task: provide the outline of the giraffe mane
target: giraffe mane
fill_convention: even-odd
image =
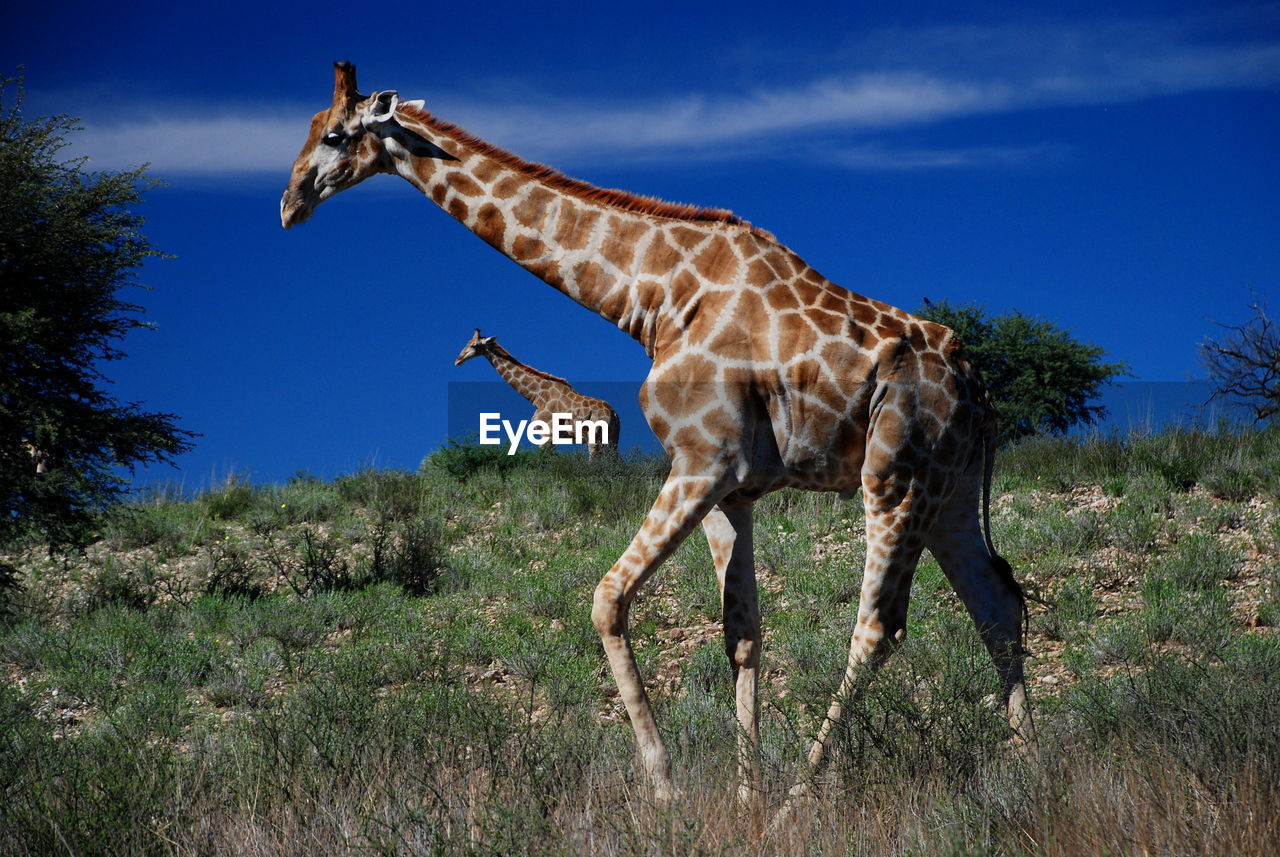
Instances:
[[[583,200],[646,215],[699,222],[719,222],[751,228],[748,222],[728,210],[667,201],[618,189],[602,188],[568,176],[548,166],[528,161],[469,132],[457,125],[441,119],[419,106],[420,102],[402,102],[397,105],[397,112],[422,122],[428,127],[445,135],[470,150],[490,158],[523,175]]]
[[[569,386],[571,390],[572,387],[566,379],[551,374],[523,363],[516,358],[500,344],[494,341],[489,346],[493,353],[517,363],[532,374],[536,375],[545,379]]]

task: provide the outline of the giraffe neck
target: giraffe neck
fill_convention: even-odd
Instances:
[[[535,369],[522,363],[498,344],[493,343],[484,351],[484,355],[499,374],[513,389],[538,409],[544,408],[553,397],[553,394],[568,386],[566,381]]]
[[[395,171],[486,242],[559,291],[623,329],[640,342],[652,356],[661,327],[676,314],[668,281],[673,275],[671,230],[681,231],[680,246],[694,246],[714,234],[749,228],[729,212],[678,205],[587,185],[506,153],[416,108],[401,105],[396,115],[401,125],[450,153],[456,160],[414,154],[403,146],[391,148]]]

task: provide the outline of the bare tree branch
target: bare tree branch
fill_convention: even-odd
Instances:
[[[1239,400],[1252,411],[1255,423],[1272,421],[1280,417],[1280,330],[1269,316],[1264,302],[1258,299],[1250,306],[1254,316],[1240,325],[1218,324],[1230,333],[1219,340],[1209,338],[1200,347],[1200,356],[1215,389],[1208,401],[1230,399]]]

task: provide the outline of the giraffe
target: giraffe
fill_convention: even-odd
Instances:
[[[598,442],[588,443],[589,460],[595,460],[602,450],[609,449],[616,453],[620,427],[618,415],[607,402],[578,393],[566,380],[535,369],[519,361],[497,342],[495,337],[483,337],[478,328],[455,360],[456,367],[473,358],[484,355],[504,380],[518,393],[536,407],[533,419],[550,424],[555,413],[569,413],[575,421],[604,422],[608,434]],[[598,436],[593,432],[588,436],[595,440]]]
[[[595,588],[591,614],[633,729],[640,761],[659,800],[670,800],[675,790],[669,758],[637,667],[628,632],[629,607],[642,586],[700,522],[708,539],[721,592],[724,644],[733,674],[738,740],[739,798],[756,812],[761,798],[757,705],[761,637],[753,549],[753,503],[763,494],[786,487],[836,492],[849,500],[862,490],[867,549],[856,619],[845,669],[809,752],[809,775],[791,791],[802,795],[827,756],[835,728],[866,672],[883,662],[905,636],[910,586],[920,554],[928,547],[970,614],[997,668],[1014,745],[1028,745],[1034,734],[1024,675],[1023,637],[1026,607],[1021,588],[990,538],[989,502],[996,427],[994,406],[952,331],[831,283],[770,234],[723,210],[676,204],[587,184],[513,155],[429,113],[421,101],[402,101],[394,90],[361,95],[351,63],[336,63],[333,103],[315,115],[281,200],[281,222],[286,229],[307,220],[320,202],[380,172],[401,176],[487,243],[551,286],[626,331],[644,347],[653,365],[638,394],[645,417],[670,458],[670,472],[633,540]]]

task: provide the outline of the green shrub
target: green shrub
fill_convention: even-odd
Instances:
[[[1142,582],[1141,590],[1145,604],[1142,619],[1147,638],[1154,643],[1162,643],[1170,640],[1195,646],[1208,651],[1216,651],[1231,638],[1233,632],[1229,596],[1220,586],[1205,586],[1189,591],[1181,583],[1159,574],[1149,574]]]
[[[1169,529],[1169,518],[1172,508],[1168,496],[1145,487],[1133,486],[1107,519],[1107,541],[1120,548],[1145,556],[1159,543]]]
[[[1272,628],[1280,626],[1280,564],[1273,563],[1265,571],[1263,575],[1263,593],[1258,608],[1257,620],[1260,625]]]
[[[1091,583],[1069,576],[1051,589],[1047,601],[1053,606],[1039,618],[1038,627],[1050,639],[1064,640],[1089,630],[1097,618],[1098,602],[1093,593]]]
[[[1261,488],[1260,483],[1251,470],[1225,463],[1210,466],[1203,480],[1205,489],[1214,496],[1233,502],[1244,502],[1251,498]]]
[[[1157,759],[1176,759],[1194,769],[1206,785],[1230,775],[1245,758],[1270,776],[1280,769],[1280,744],[1276,743],[1274,713],[1280,709],[1280,649],[1275,639],[1246,635],[1217,650],[1212,657],[1146,654],[1132,661],[1135,667],[1109,677],[1089,676],[1067,694],[1074,734],[1100,748],[1112,748]]]
[[[234,520],[247,511],[254,505],[259,490],[243,476],[233,474],[228,476],[221,489],[207,491],[198,498],[197,505],[203,508],[208,516],[216,520]]]
[[[8,562],[0,561],[0,629],[16,619],[20,611],[19,602],[24,588],[19,570]]]
[[[1168,488],[1183,492],[1188,491],[1196,485],[1201,472],[1200,462],[1194,457],[1188,456],[1185,449],[1176,444],[1167,445],[1154,441],[1137,444],[1133,451],[1134,459],[1147,470],[1158,475]]]
[[[311,526],[304,526],[281,538],[269,538],[261,552],[263,560],[273,573],[288,584],[297,595],[306,596],[314,593],[350,588],[354,585],[344,545],[332,534]]]
[[[909,639],[874,677],[868,677],[859,697],[849,706],[834,741],[834,772],[852,788],[866,788],[878,781],[877,771],[892,769],[907,777],[937,775],[957,784],[976,776],[1009,735],[1002,711],[994,711],[989,701],[998,688],[997,676],[987,653],[966,615],[938,616],[932,628]]]
[[[519,449],[512,455],[508,455],[506,445],[482,445],[469,438],[449,440],[446,445],[439,448],[426,457],[421,465],[424,471],[434,469],[443,471],[459,481],[466,481],[481,472],[487,471],[504,475],[517,468],[528,465],[537,454],[537,450]]]
[[[80,591],[80,597],[74,608],[75,613],[87,613],[109,606],[119,606],[135,610],[146,610],[154,604],[159,596],[158,573],[154,565],[148,562],[142,562],[132,567],[126,566],[124,561],[111,554],[107,554],[96,559],[90,564],[87,577]]]
[[[1242,561],[1235,550],[1225,547],[1215,534],[1191,533],[1178,542],[1172,552],[1161,559],[1156,566],[1157,571],[1180,587],[1191,591],[1208,589],[1237,575]]]
[[[430,591],[435,582],[449,567],[449,553],[442,526],[434,518],[416,517],[406,522],[400,529],[398,538],[388,560],[385,580],[398,584],[411,594],[422,595]]]
[[[256,580],[253,566],[248,552],[239,542],[224,536],[206,545],[198,556],[195,571],[202,593],[226,596],[259,597],[264,591],[262,584]]]
[[[1124,445],[1120,439],[1095,436],[1083,439],[1043,436],[1031,436],[1002,449],[996,458],[996,480],[1000,490],[1034,489],[1056,491],[1066,491],[1083,484],[1095,484],[1118,478],[1127,473],[1129,464]]]
[[[403,471],[381,471],[370,468],[365,468],[352,475],[340,478],[333,484],[339,496],[347,503],[368,508],[376,519],[384,519],[390,521],[401,521],[412,517],[420,511],[426,494],[430,489],[425,480],[418,475]]]
[[[187,505],[176,500],[170,499],[142,504],[118,507],[105,518],[103,534],[108,543],[122,550],[130,550],[153,546],[163,553],[170,553],[191,540],[193,533],[192,521]]]

